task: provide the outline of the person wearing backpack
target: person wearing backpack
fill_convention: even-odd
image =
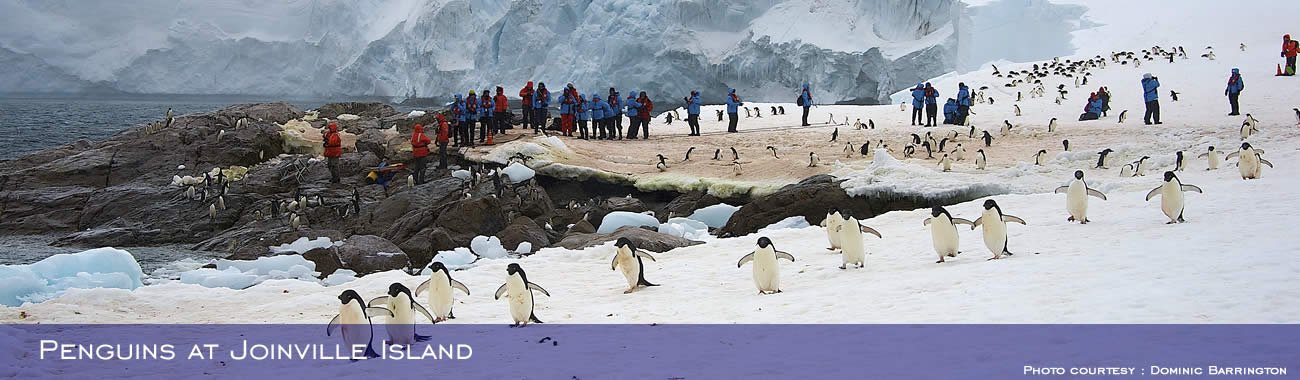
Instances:
[[[636,97],[637,92],[634,90],[629,93],[623,104],[626,109],[626,114],[629,120],[629,128],[626,134],[627,139],[635,139],[638,132],[641,118],[640,118],[639,114],[641,106]]]
[[[915,88],[911,89],[912,103],[912,110],[911,125],[924,125],[923,116],[923,108],[925,100],[925,89],[922,83],[918,82]]]
[[[926,81],[924,91],[924,101],[926,108],[926,120],[925,127],[932,127],[937,125],[937,115],[938,111],[937,98],[939,94],[936,89],[932,87],[931,83],[927,82]]]
[[[586,99],[585,94],[578,94],[576,103],[574,106],[574,113],[576,114],[580,138],[584,140],[588,140],[590,136],[588,126],[588,121],[591,120],[591,111],[590,104]]]
[[[808,119],[810,109],[813,99],[810,93],[809,84],[805,82],[802,87],[801,93],[797,104],[803,108],[802,121],[802,126],[810,126]]]
[[[730,88],[726,100],[727,114],[729,119],[728,128],[728,133],[734,133],[738,132],[737,128],[738,118],[738,107],[743,106],[743,103],[737,95],[735,88]]]
[[[623,135],[622,130],[622,125],[623,111],[621,95],[614,87],[611,87],[606,101],[612,112],[609,116],[610,120],[607,125],[608,133],[608,137],[611,141],[616,138],[621,139]]]
[[[1228,115],[1231,116],[1239,116],[1239,103],[1238,101],[1240,93],[1244,90],[1244,83],[1239,72],[1239,68],[1233,68],[1225,90],[1225,94],[1229,99],[1231,111]]]
[[[687,122],[691,131],[688,136],[700,136],[699,116],[701,104],[699,93],[697,90],[692,90],[689,97],[683,98],[686,102],[688,115]]]
[[[1147,126],[1152,124],[1152,119],[1154,119],[1154,124],[1162,124],[1160,120],[1160,112],[1158,98],[1158,91],[1159,85],[1158,78],[1149,73],[1144,73],[1141,82],[1144,92],[1144,98],[1146,109],[1144,116],[1144,122]]]
[[[973,104],[969,89],[963,82],[959,84],[959,88],[957,96],[957,115],[955,124],[960,125],[964,125],[966,120],[970,113],[970,108]]]
[[[1285,34],[1283,38],[1281,57],[1285,58],[1286,62],[1285,71],[1280,75],[1285,76],[1294,76],[1296,73],[1296,68],[1297,54],[1300,53],[1300,42],[1293,40],[1289,34]]]

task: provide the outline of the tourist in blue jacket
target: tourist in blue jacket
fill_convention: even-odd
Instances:
[[[700,136],[699,116],[701,104],[700,96],[698,91],[692,90],[689,97],[685,98],[688,115],[687,121],[691,131],[689,136]]]
[[[1229,99],[1231,111],[1228,115],[1231,116],[1239,116],[1239,105],[1238,101],[1239,95],[1244,89],[1244,83],[1239,72],[1239,68],[1233,68],[1225,90],[1225,94]]]
[[[1141,82],[1144,92],[1144,99],[1146,107],[1144,118],[1145,125],[1151,125],[1154,118],[1154,124],[1161,124],[1160,117],[1160,109],[1158,99],[1158,93],[1159,85],[1158,78],[1149,73],[1144,73]]]
[[[622,138],[622,119],[623,113],[621,95],[615,88],[611,87],[606,101],[613,112],[610,116],[610,121],[607,125],[609,139]]]
[[[579,94],[576,102],[571,109],[576,115],[578,121],[579,137],[584,140],[589,139],[589,131],[588,122],[591,118],[591,103],[587,101],[585,94]]]
[[[629,126],[626,135],[627,139],[634,139],[638,132],[641,118],[639,116],[639,109],[641,106],[636,97],[638,92],[635,90],[629,92],[629,94],[624,101],[625,113],[629,120]]]
[[[596,103],[596,107],[599,107],[599,111],[601,116],[600,122],[603,127],[601,130],[606,134],[605,139],[614,139],[614,134],[613,129],[615,116],[616,114],[614,109],[606,99],[602,99]]]
[[[1088,101],[1084,109],[1084,113],[1080,116],[1079,121],[1083,121],[1096,120],[1100,118],[1100,115],[1103,111],[1103,105],[1104,103],[1100,95],[1096,93],[1092,93],[1088,99]]]
[[[926,108],[926,121],[925,126],[930,127],[936,126],[938,109],[937,102],[937,98],[939,95],[938,91],[928,82],[926,82],[923,92]]]
[[[911,89],[912,103],[912,110],[911,125],[920,125],[924,124],[923,117],[923,108],[925,100],[925,91],[923,83],[918,82],[915,88]]]
[[[959,115],[958,111],[959,107],[957,102],[954,98],[949,98],[945,104],[943,108],[944,119],[943,124],[958,124],[957,121]]]
[[[808,122],[809,111],[813,101],[808,83],[804,83],[799,98],[800,105],[803,109],[802,118],[802,126],[811,126]]]
[[[957,96],[957,107],[958,105],[956,124],[964,126],[966,117],[969,116],[970,108],[973,104],[969,89],[964,83],[959,83],[959,88]]]
[[[728,130],[729,133],[734,133],[738,132],[737,128],[738,118],[738,107],[743,106],[743,103],[738,96],[735,89],[731,88],[726,98],[726,111],[729,117]]]

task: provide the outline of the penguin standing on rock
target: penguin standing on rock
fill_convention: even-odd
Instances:
[[[1185,205],[1184,192],[1190,191],[1198,193],[1204,193],[1198,186],[1186,184],[1182,184],[1173,171],[1166,171],[1164,174],[1164,183],[1160,186],[1147,193],[1145,200],[1149,201],[1158,195],[1162,198],[1161,206],[1162,212],[1171,220],[1165,224],[1185,223],[1184,214]]]

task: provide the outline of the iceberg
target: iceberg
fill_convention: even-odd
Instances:
[[[0,266],[0,304],[10,306],[18,306],[26,302],[39,302],[53,298],[72,288],[106,288],[135,289],[143,286],[143,274],[141,268],[130,252],[113,248],[98,248],[76,253],[54,255],[32,264]]]

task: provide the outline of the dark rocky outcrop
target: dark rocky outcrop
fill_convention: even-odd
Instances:
[[[665,206],[663,212],[657,215],[663,223],[672,216],[677,216],[684,217],[692,214],[695,210],[706,207],[722,203],[722,201],[715,197],[702,191],[693,191],[682,195],[674,199]]]
[[[508,226],[496,235],[501,240],[502,244],[506,249],[511,250],[515,249],[521,242],[529,242],[535,251],[536,249],[550,245],[550,239],[544,228],[538,225],[531,219],[525,216],[518,216]]]
[[[335,119],[342,114],[350,114],[363,117],[376,118],[383,118],[397,113],[396,109],[387,104],[375,102],[340,102],[338,103],[329,103],[317,108],[320,117],[324,118]]]
[[[397,246],[391,242],[378,236],[368,235],[355,235],[350,237],[337,247],[337,255],[343,267],[362,275],[391,270],[397,270],[404,269],[410,266],[410,261],[405,253]]]
[[[555,245],[568,249],[581,249],[598,245],[608,242],[615,241],[620,238],[627,238],[634,242],[639,249],[655,252],[665,252],[669,250],[703,243],[632,226],[626,226],[607,234],[591,233],[571,233]]]

